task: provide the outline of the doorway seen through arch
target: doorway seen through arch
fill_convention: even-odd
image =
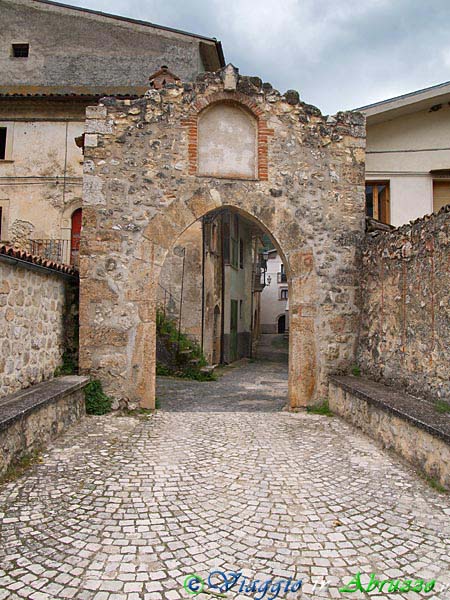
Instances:
[[[286,330],[286,317],[285,315],[281,315],[278,319],[278,325],[277,330],[278,328],[278,334],[284,334]]]

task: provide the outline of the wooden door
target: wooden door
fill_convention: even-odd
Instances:
[[[82,209],[78,208],[72,215],[71,230],[71,245],[70,260],[70,264],[78,266],[79,252],[81,234],[82,220]]]

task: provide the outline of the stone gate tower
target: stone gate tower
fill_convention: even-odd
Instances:
[[[290,91],[283,95],[258,78],[240,76],[232,64],[221,71],[199,75],[193,84],[169,78],[137,100],[103,99],[98,106],[88,108],[86,121],[82,242],[80,268],[80,362],[82,370],[102,379],[108,394],[130,405],[154,406],[156,286],[166,254],[184,230],[207,213],[221,207],[232,207],[269,232],[286,266],[290,300],[289,397],[292,408],[314,403],[327,395],[327,374],[346,371],[353,362],[358,325],[358,247],[364,231],[364,161],[365,131],[363,115],[343,112],[331,117],[324,117],[317,108],[300,102],[298,92]]]

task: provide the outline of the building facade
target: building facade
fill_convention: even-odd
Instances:
[[[109,95],[130,98],[140,96],[149,88],[148,77],[163,65],[170,65],[184,80],[191,80],[199,72],[218,68],[224,64],[220,43],[212,39],[143,22],[41,0],[0,0],[2,27],[0,49],[0,240],[18,245],[61,262],[77,262],[81,220],[83,156],[81,147],[74,140],[83,135],[86,107]]]
[[[369,216],[394,226],[399,226],[436,211],[450,202],[450,82],[442,84],[357,109],[366,115],[367,124],[366,175],[366,198],[367,212]]]
[[[261,333],[265,334],[284,333],[288,332],[288,283],[286,270],[284,265],[282,259],[275,248],[266,252],[264,255],[266,261],[265,286],[261,295]]]

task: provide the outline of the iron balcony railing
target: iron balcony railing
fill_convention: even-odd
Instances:
[[[277,275],[277,283],[286,283],[287,281],[287,277],[286,273],[282,272],[278,272]]]
[[[79,248],[72,245],[71,240],[65,239],[30,239],[28,241],[27,250],[32,254],[53,261],[64,264],[70,264],[76,267],[79,267]]]

